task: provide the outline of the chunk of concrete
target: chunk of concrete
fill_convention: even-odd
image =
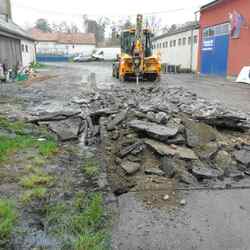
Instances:
[[[150,175],[164,176],[165,174],[163,171],[158,168],[147,168],[144,170],[145,174]]]
[[[190,147],[195,147],[203,145],[216,140],[216,130],[209,126],[203,123],[196,122],[191,120],[185,119],[184,122],[186,134],[187,144]]]
[[[196,148],[195,149],[196,154],[198,155],[200,159],[204,160],[208,160],[214,157],[218,151],[219,149],[218,144],[215,142],[211,142],[200,146]]]
[[[220,170],[214,168],[208,167],[202,164],[197,164],[197,165],[192,167],[192,172],[196,177],[201,178],[205,178],[210,179],[217,178],[222,176],[224,172]]]
[[[215,161],[216,167],[224,170],[229,169],[233,164],[232,158],[230,154],[227,152],[223,150],[222,150],[218,152],[215,158]]]
[[[80,134],[83,130],[84,123],[82,119],[78,117],[74,117],[65,120],[49,122],[47,124],[49,129],[53,132],[58,136],[59,140],[64,141],[73,140],[78,138]]]
[[[198,159],[198,158],[194,152],[190,149],[185,147],[182,147],[178,146],[172,147],[163,143],[154,140],[148,139],[146,139],[145,141],[145,145],[146,144],[156,151],[159,154],[163,156],[177,156],[182,159],[190,160],[194,160]]]
[[[129,154],[130,153],[135,150],[141,152],[143,146],[143,142],[142,141],[138,141],[140,142],[137,142],[133,144],[121,149],[119,153],[119,154],[122,158]]]
[[[242,150],[235,151],[233,154],[236,160],[244,165],[248,167],[250,167],[250,150],[247,150],[243,148]]]
[[[174,137],[178,132],[178,128],[172,128],[165,126],[156,124],[156,123],[149,122],[138,120],[134,120],[128,123],[128,124],[130,127],[142,132],[144,132],[148,134],[148,136],[156,139],[165,141],[166,140],[170,137]]]
[[[126,119],[127,114],[127,110],[125,110],[117,114],[113,120],[108,123],[107,128],[108,131],[114,130],[116,127],[118,125],[123,121]]]
[[[174,159],[164,156],[161,160],[161,164],[160,168],[163,170],[167,177],[171,178],[175,175],[177,168],[176,164],[175,159]]]
[[[135,162],[125,161],[121,163],[121,165],[122,169],[127,173],[125,174],[132,175],[138,171],[139,171],[140,167],[140,164]]]

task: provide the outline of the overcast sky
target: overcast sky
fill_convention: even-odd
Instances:
[[[44,18],[48,19],[50,23],[57,22],[66,21],[70,23],[75,23],[80,26],[82,22],[82,14],[86,14],[90,17],[97,18],[100,16],[106,16],[115,20],[121,19],[140,13],[147,15],[151,13],[157,13],[157,16],[162,19],[162,25],[170,25],[174,23],[180,24],[186,21],[194,20],[194,12],[198,10],[200,6],[212,1],[213,0],[153,0],[151,3],[150,0],[127,0],[125,1],[113,0],[41,0],[11,0],[12,4],[13,19],[17,23],[24,26],[30,25],[34,23],[37,18]]]

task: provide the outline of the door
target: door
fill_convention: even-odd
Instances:
[[[228,57],[229,37],[229,24],[222,24],[204,29],[203,34],[203,38],[201,50],[201,73],[207,75],[212,75],[227,76]]]

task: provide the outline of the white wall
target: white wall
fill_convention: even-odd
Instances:
[[[22,59],[22,62],[23,66],[27,66],[31,63],[36,61],[36,60],[35,43],[31,41],[25,40],[21,40]]]
[[[38,42],[36,46],[37,53],[42,54],[47,54],[66,55],[76,55],[81,54],[88,55],[92,54],[93,50],[97,47],[94,45],[82,45],[64,44],[60,44],[53,42]]]
[[[181,65],[182,68],[190,68],[191,62],[191,43],[188,42],[188,38],[192,36],[192,30],[176,34],[159,39],[153,41],[154,51],[155,52],[153,53],[160,54],[162,63],[166,63],[172,65]],[[198,54],[199,34],[199,30],[197,29],[193,31],[193,38],[195,35],[197,39],[197,42],[193,42],[192,57],[192,70],[195,71],[197,70],[198,60]],[[170,42],[175,40],[176,42],[175,46],[170,47]],[[183,38],[186,38],[186,42],[184,46],[183,44]],[[180,38],[181,40],[181,45],[178,44],[179,40]],[[166,41],[168,44],[167,48],[166,46]],[[165,44],[163,47],[163,43]],[[173,41],[172,44],[173,46]]]

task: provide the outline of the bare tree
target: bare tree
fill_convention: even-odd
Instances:
[[[77,25],[73,23],[70,24],[70,25],[65,21],[62,22],[58,24],[54,23],[52,23],[52,31],[54,32],[71,33],[76,33],[80,32],[80,31]]]
[[[152,29],[150,30],[154,33],[160,30],[161,26],[161,22],[162,22],[161,18],[159,18],[155,16],[148,16],[148,18],[147,16],[145,20],[146,26],[147,28]]]

